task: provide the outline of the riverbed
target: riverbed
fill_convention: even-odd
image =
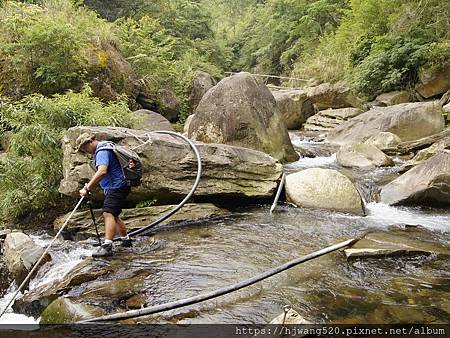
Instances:
[[[124,311],[124,301],[119,296],[116,300],[107,292],[100,292],[101,286],[119,280],[125,280],[127,288],[144,299],[146,305],[154,305],[185,298],[226,286],[248,278],[298,257],[346,239],[353,238],[369,231],[395,231],[407,225],[421,225],[415,236],[419,239],[425,238],[439,246],[450,246],[450,211],[446,209],[390,206],[377,202],[377,190],[396,176],[403,160],[396,158],[394,168],[361,171],[339,168],[332,149],[325,143],[304,140],[298,136],[292,136],[295,147],[307,147],[318,156],[311,158],[307,157],[286,166],[285,171],[292,172],[312,167],[332,168],[340,170],[354,181],[365,200],[367,217],[329,211],[299,208],[282,201],[273,214],[269,214],[270,204],[246,206],[234,209],[230,215],[201,222],[163,226],[154,229],[152,236],[138,239],[131,250],[117,248],[117,255],[127,257],[114,273],[71,290],[67,296],[86,298],[89,303],[118,311]],[[450,323],[450,261],[433,255],[369,259],[347,260],[342,252],[335,252],[298,266],[255,285],[210,301],[156,315],[139,318],[135,322],[156,323],[268,323],[282,312],[285,305],[289,305],[309,321],[317,323]],[[88,243],[75,243],[61,240],[52,250],[53,263],[42,273],[37,275],[30,284],[31,289],[62,277],[94,250]],[[38,319],[8,312],[0,323],[25,322],[37,323]],[[49,243],[50,236],[41,235],[35,239],[41,244]],[[0,302],[2,308],[13,291],[13,287]]]

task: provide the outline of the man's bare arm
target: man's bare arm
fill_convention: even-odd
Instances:
[[[84,188],[80,190],[80,195],[84,196],[87,192],[85,188],[87,188],[87,190],[91,190],[106,174],[107,172],[107,168],[109,168],[105,165],[99,165],[96,172],[89,182],[86,184]]]

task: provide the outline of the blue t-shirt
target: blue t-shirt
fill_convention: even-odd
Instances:
[[[109,190],[115,189],[119,189],[128,185],[124,179],[122,169],[119,162],[117,158],[111,150],[101,150],[97,152],[95,161],[97,169],[101,165],[107,166],[107,172],[100,182],[100,186],[103,190],[106,195]],[[97,145],[97,149],[102,147],[106,142],[101,142]]]

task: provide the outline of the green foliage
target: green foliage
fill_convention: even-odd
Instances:
[[[93,97],[89,87],[85,87],[80,93],[69,92],[64,95],[55,95],[51,99],[38,94],[33,94],[15,102],[5,98],[0,98],[0,120],[3,132],[10,129],[13,133],[7,157],[0,162],[0,216],[7,218],[16,217],[51,206],[56,207],[59,199],[57,188],[62,177],[62,157],[61,142],[64,131],[70,127],[80,125],[98,125],[131,127],[137,122],[128,108],[126,98],[121,98],[117,101],[104,104],[97,98]]]
[[[136,204],[136,208],[142,208],[149,207],[153,205],[157,202],[157,199],[154,198],[149,200],[143,201],[142,201]]]
[[[43,0],[41,5],[25,4],[13,1],[7,1],[0,8],[0,87],[9,96],[20,97],[27,93],[37,92],[49,95],[54,93],[63,92],[71,88],[80,88],[87,79],[87,75],[89,67],[88,53],[94,48],[93,42],[111,38],[108,25],[100,19],[92,12],[81,7],[75,7],[70,0]]]
[[[335,30],[342,15],[342,11],[345,6],[345,0],[320,0],[316,1],[300,0],[269,0],[254,9],[235,44],[236,60],[235,68],[262,73],[273,74],[288,73],[292,68],[296,60],[304,55],[315,46],[319,37]]]
[[[405,86],[405,84],[411,84],[417,81],[418,68],[422,62],[423,58],[424,45],[421,41],[409,40],[387,36],[383,36],[375,41],[371,47],[370,51],[359,63],[354,59],[354,67],[352,71],[352,83],[354,88],[359,92],[365,95],[370,99],[381,93],[399,89]]]
[[[144,16],[138,20],[130,18],[119,19],[115,22],[117,34],[120,42],[120,49],[137,73],[143,80],[148,92],[152,93],[158,103],[158,89],[167,88],[173,90],[182,101],[181,120],[185,117],[188,111],[188,96],[189,86],[196,70],[203,70],[220,77],[221,70],[208,61],[215,56],[210,52],[211,48],[208,41],[204,40],[191,41],[171,35],[162,25],[159,20],[148,16]]]

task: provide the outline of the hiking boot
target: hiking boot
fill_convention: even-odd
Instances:
[[[121,246],[124,247],[132,247],[132,241],[129,237],[128,239],[121,239]]]
[[[101,257],[112,256],[113,252],[112,249],[112,245],[111,243],[105,244],[102,244],[97,251],[92,254],[92,257]]]

